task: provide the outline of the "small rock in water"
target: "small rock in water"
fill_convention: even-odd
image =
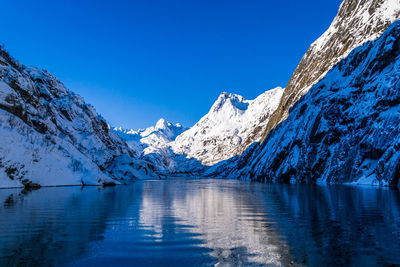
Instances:
[[[111,181],[112,182],[103,182],[103,187],[114,186],[116,186],[116,183]]]
[[[36,183],[33,183],[33,182],[26,179],[22,181],[23,186],[24,184],[24,189],[29,190],[36,190],[41,188],[41,185]]]

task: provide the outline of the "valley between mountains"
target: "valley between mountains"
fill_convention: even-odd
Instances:
[[[400,0],[344,0],[329,29],[310,46],[287,85],[268,90],[252,100],[230,92],[221,93],[205,115],[192,128],[161,119],[153,126],[146,129],[127,129],[109,124],[95,109],[46,70],[23,65],[0,47],[0,188],[72,185],[107,185],[122,184],[140,179],[164,179],[170,176],[190,175],[200,177],[236,178],[266,182],[286,183],[357,184],[400,188]]]

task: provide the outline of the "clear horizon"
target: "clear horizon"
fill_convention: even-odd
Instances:
[[[200,3],[180,0],[168,1],[112,1],[79,1],[75,0],[63,2],[45,1],[19,1],[5,0],[3,7],[6,25],[3,29],[2,43],[12,56],[25,65],[32,65],[46,69],[63,82],[69,89],[83,97],[87,103],[92,104],[96,109],[112,126],[137,129],[152,126],[160,118],[189,127],[198,121],[209,109],[220,93],[224,91],[239,94],[248,99],[253,99],[265,91],[278,86],[285,87],[300,60],[310,45],[327,29],[338,10],[341,1],[335,0],[328,3],[314,0],[269,2],[265,1],[204,1]]]

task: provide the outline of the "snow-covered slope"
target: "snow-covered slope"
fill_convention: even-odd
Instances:
[[[236,170],[230,173],[263,181],[290,182],[352,183],[399,186],[400,180],[400,21],[396,21],[377,41],[369,42],[358,48],[338,64],[298,102],[293,107],[288,118],[269,133],[262,145],[254,146],[243,154],[241,159],[223,163],[226,168],[230,165]]]
[[[246,100],[241,96],[234,94],[222,93],[206,115],[197,123],[191,128],[176,138],[170,145],[174,153],[185,155],[189,158],[196,159],[205,165],[212,165],[237,155],[243,151],[251,144],[260,140],[269,117],[276,108],[285,89],[279,88],[275,88],[262,94],[254,100]]]
[[[135,159],[135,155],[125,142],[116,134],[110,130],[104,119],[96,113],[93,107],[85,103],[83,99],[65,88],[63,84],[45,70],[32,67],[27,67],[12,59],[7,52],[0,47],[0,187],[27,186],[35,184],[44,186],[65,185],[99,184],[130,179],[152,175],[152,166],[146,161]]]
[[[374,40],[380,36],[388,27],[391,23],[400,18],[400,0],[344,0],[337,15],[329,28],[317,41],[312,44],[307,52],[300,62],[286,88],[278,108],[271,117],[268,123],[264,136],[281,122],[286,119],[289,113],[289,109],[315,84],[324,77],[329,70],[342,59],[348,56],[352,50],[368,41]]]

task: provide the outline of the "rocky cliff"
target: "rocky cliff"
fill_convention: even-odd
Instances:
[[[264,137],[281,122],[286,119],[289,113],[289,109],[315,84],[323,78],[330,69],[351,52],[354,48],[358,47],[368,41],[374,40],[380,36],[395,20],[400,19],[400,0],[345,0],[341,5],[338,13],[328,30],[316,41],[312,44],[304,56],[296,69],[287,86],[277,109],[272,115],[264,133]]]

